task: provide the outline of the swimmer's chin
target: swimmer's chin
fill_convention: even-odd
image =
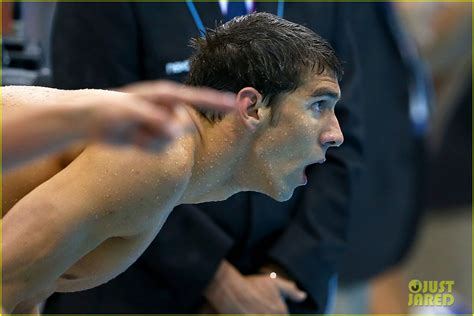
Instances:
[[[254,191],[249,190],[251,191],[243,191],[237,192],[239,193],[244,192],[254,192],[261,193],[279,202],[284,202],[290,200],[293,195],[294,189],[290,192],[281,194],[264,192]],[[238,194],[236,193],[226,197],[215,197],[212,199],[207,199],[204,201],[194,202],[194,204],[202,203],[207,202],[218,202],[226,200],[232,196],[236,194]]]
[[[211,202],[218,202],[226,200],[236,194],[244,192],[255,192],[263,194],[279,202],[284,202],[289,200],[293,195],[294,191],[297,187],[289,189],[278,191],[274,191],[268,192],[270,191],[252,190],[243,190],[229,194],[218,194],[212,195],[208,194],[204,196],[202,196],[198,199],[193,199],[187,200],[189,199],[182,200],[180,204],[197,204]],[[305,184],[300,184],[303,185]]]
[[[288,191],[270,192],[272,193],[264,192],[260,192],[262,193],[277,201],[278,202],[285,202],[291,199],[293,195],[295,188],[291,189],[286,190]]]
[[[180,200],[180,204],[196,204],[212,202],[218,202],[227,200],[227,199],[236,194],[242,192],[241,190],[240,192],[236,192],[229,194],[230,193],[222,194],[213,194],[209,193],[205,195],[200,195],[199,197],[187,198]]]
[[[293,195],[293,190],[290,194],[278,196],[279,197],[274,197],[275,200],[279,202],[285,202],[291,199]]]

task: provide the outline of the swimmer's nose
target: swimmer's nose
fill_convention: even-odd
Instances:
[[[344,139],[339,123],[335,114],[333,113],[330,118],[328,118],[329,121],[326,127],[323,131],[320,136],[320,142],[322,146],[327,148],[330,147],[339,147],[343,143]]]

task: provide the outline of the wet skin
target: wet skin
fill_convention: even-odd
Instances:
[[[338,148],[343,142],[343,136],[334,111],[341,94],[337,80],[332,76],[324,74],[311,77],[301,86],[292,93],[284,95],[280,101],[274,122],[270,122],[266,128],[262,129],[261,140],[256,148],[257,156],[253,165],[257,167],[253,171],[261,181],[261,192],[266,194],[280,201],[288,200],[292,195],[295,187],[306,184],[306,177],[303,170],[309,165],[324,162],[327,149],[334,146]]]
[[[250,87],[242,89],[237,95],[237,102],[241,110],[237,113],[228,114],[222,121],[212,124],[203,119],[193,108],[185,107],[196,128],[196,132],[177,139],[164,152],[152,154],[132,148],[119,148],[102,145],[92,145],[30,165],[4,178],[3,259],[3,307],[8,312],[28,311],[55,291],[66,292],[88,289],[106,282],[124,271],[139,257],[160,230],[166,218],[174,207],[180,204],[222,200],[239,191],[250,190],[265,193],[278,200],[287,200],[297,186],[304,184],[303,170],[307,165],[323,161],[327,147],[341,145],[343,138],[333,110],[340,93],[336,79],[326,74],[310,76],[300,88],[282,96],[274,114],[264,102],[256,90]],[[41,164],[41,171],[35,168]]]

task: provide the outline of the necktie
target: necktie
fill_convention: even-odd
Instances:
[[[227,13],[224,20],[228,21],[235,17],[247,14],[247,12],[246,5],[244,1],[229,1],[228,4],[228,8]]]

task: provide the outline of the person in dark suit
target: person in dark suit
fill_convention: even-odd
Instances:
[[[349,225],[347,247],[338,269],[341,294],[336,301],[336,313],[380,314],[385,313],[407,314],[407,285],[403,273],[403,261],[406,257],[415,237],[421,212],[424,170],[424,137],[430,105],[429,81],[424,72],[421,61],[409,36],[397,18],[396,12],[390,3],[367,3],[354,6],[353,12],[355,37],[364,51],[360,56],[362,82],[361,87],[366,93],[361,107],[364,120],[364,169],[355,190],[351,219]]]
[[[324,313],[328,299],[330,283],[335,273],[335,264],[343,250],[350,202],[353,197],[353,186],[361,163],[360,120],[356,114],[357,100],[356,45],[352,40],[350,27],[351,7],[329,3],[301,4],[280,2],[276,3],[255,3],[256,10],[282,15],[285,19],[308,26],[330,41],[338,54],[346,63],[342,90],[343,97],[336,110],[346,141],[337,151],[328,151],[324,167],[313,165],[308,171],[308,187],[296,193],[294,198],[284,203],[276,203],[260,194],[248,193],[238,194],[224,202],[182,206],[174,210],[159,235],[141,258],[127,272],[99,288],[80,293],[55,295],[46,306],[45,313],[196,313],[207,305],[222,313],[245,311],[265,313],[270,292],[295,293],[278,288],[268,275],[290,280],[300,289],[307,293],[307,297],[277,297],[273,304],[280,302],[278,311]],[[189,39],[199,35],[204,26],[214,27],[217,20],[226,19],[217,3],[87,3],[58,3],[53,34],[53,78],[55,87],[68,88],[108,88],[135,81],[162,78],[183,81],[187,71],[187,59],[190,54]],[[210,294],[212,287],[248,303],[241,307],[227,295],[217,298]]]

